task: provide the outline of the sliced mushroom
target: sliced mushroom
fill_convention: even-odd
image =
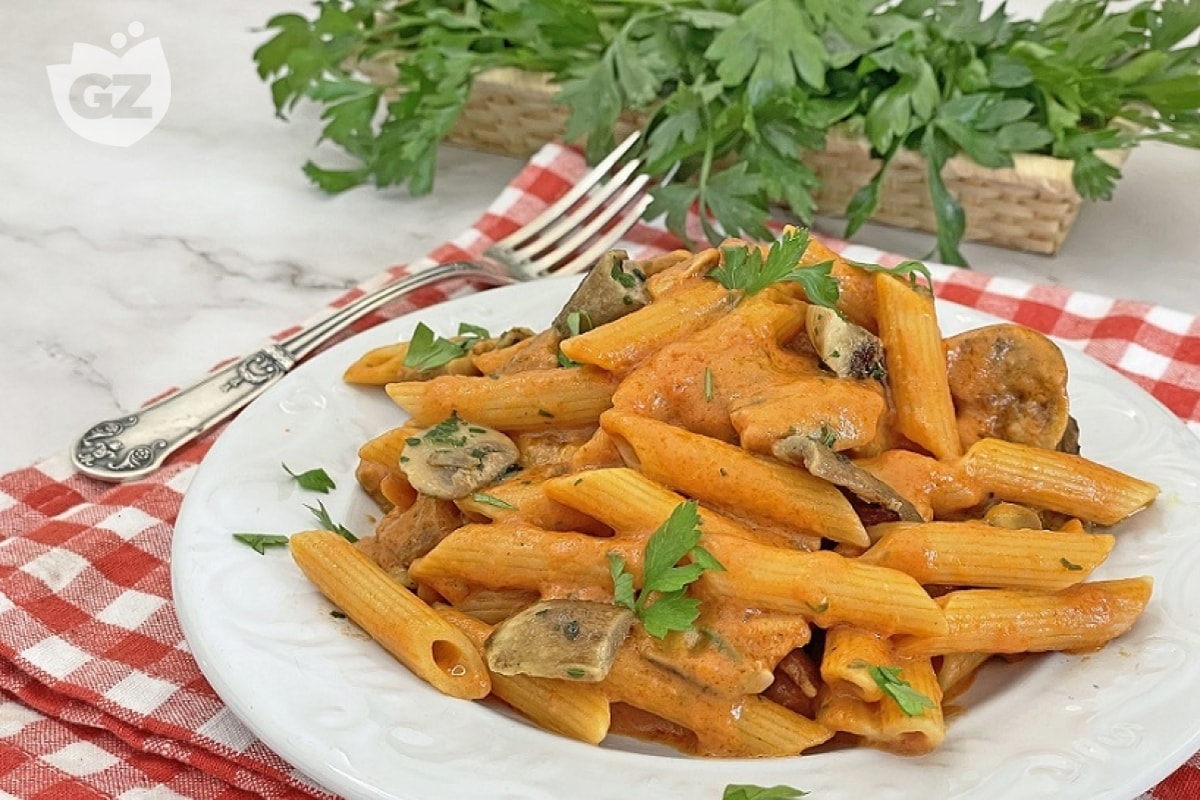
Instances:
[[[538,602],[515,614],[495,627],[485,643],[485,652],[489,668],[500,675],[525,675],[593,682],[602,680],[608,673],[619,647],[627,635],[634,620],[633,611],[617,605],[585,600],[557,599]]]
[[[861,499],[869,503],[882,506],[896,513],[902,521],[925,521],[914,505],[885,482],[851,462],[848,458],[810,437],[802,435],[793,435],[779,440],[773,447],[773,454],[782,461],[803,466],[812,474],[848,490]]]
[[[499,431],[462,420],[456,416],[452,416],[408,439],[400,457],[400,467],[414,488],[422,494],[441,499],[456,499],[464,497],[491,483],[517,462],[520,453],[515,443],[507,436]]]
[[[886,374],[882,341],[876,336],[865,329],[845,319],[832,309],[816,305],[809,305],[806,314],[806,328],[810,339],[823,363],[841,378],[880,378]]]
[[[623,250],[613,250],[603,255],[567,301],[553,322],[552,327],[564,338],[579,333],[579,323],[571,323],[572,319],[581,321],[586,328],[594,328],[612,321],[644,306],[650,301],[645,288],[646,277]]]
[[[1018,324],[1000,323],[965,332],[946,340],[949,385],[954,402],[961,442],[964,449],[980,439],[990,437],[1050,449],[1057,447],[1068,429],[1067,364],[1058,346],[1044,335]]]

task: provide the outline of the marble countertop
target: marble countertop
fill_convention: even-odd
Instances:
[[[13,379],[0,394],[0,473],[62,450],[91,423],[136,407],[168,387],[186,384],[218,361],[255,347],[268,335],[308,316],[348,287],[388,266],[418,257],[470,225],[522,165],[514,159],[448,148],[441,153],[435,194],[415,199],[402,190],[355,190],[335,198],[311,188],[298,167],[312,155],[320,126],[313,108],[300,108],[289,125],[273,118],[268,90],[254,72],[250,54],[263,35],[256,30],[274,13],[307,8],[284,0],[216,0],[208,3],[168,4],[137,0],[88,4],[40,4],[27,0],[5,7],[7,38],[0,65],[3,124],[0,129],[0,282],[5,294],[0,323],[0,368]],[[1133,153],[1113,201],[1086,206],[1062,252],[1050,258],[973,245],[963,250],[978,270],[1200,313],[1200,152],[1150,144]],[[69,62],[76,41],[106,47],[118,32],[128,40],[159,38],[171,77],[170,103],[160,124],[133,146],[117,147],[91,142],[71,130],[57,110],[46,67]],[[917,258],[930,251],[930,237],[871,226],[857,241]]]

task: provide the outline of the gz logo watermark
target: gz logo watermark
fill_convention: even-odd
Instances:
[[[53,98],[60,116],[75,133],[90,141],[110,146],[127,147],[142,139],[163,119],[170,104],[171,79],[160,41],[157,37],[130,44],[144,35],[144,27],[137,21],[128,24],[128,37],[120,31],[110,38],[111,50],[85,43],[74,42],[70,63],[47,66]]]

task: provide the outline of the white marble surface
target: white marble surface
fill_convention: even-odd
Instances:
[[[521,165],[514,160],[447,148],[443,152],[434,196],[413,199],[404,191],[357,190],[332,199],[311,188],[298,168],[311,155],[319,126],[311,109],[301,109],[291,125],[274,120],[266,87],[254,73],[250,53],[263,36],[254,30],[277,11],[307,11],[308,4],[283,0],[224,0],[187,4],[124,0],[92,4],[11,0],[4,7],[4,46],[0,51],[0,279],[4,294],[0,325],[0,370],[10,377],[0,395],[0,472],[64,450],[87,425],[138,405],[168,387],[185,384],[219,360],[252,348],[265,336],[312,313],[346,287],[390,265],[417,257],[470,224]],[[1142,299],[1200,315],[1200,152],[1150,145],[1133,154],[1114,201],[1086,207],[1068,243],[1056,258],[971,246],[964,250],[979,270],[1114,296]],[[129,148],[98,145],[75,135],[56,111],[45,67],[68,62],[75,41],[102,46],[134,20],[144,25],[144,38],[160,37],[173,82],[170,106],[160,126]],[[919,258],[929,250],[929,237],[873,227],[859,241]]]

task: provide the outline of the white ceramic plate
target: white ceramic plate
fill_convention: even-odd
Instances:
[[[911,759],[865,749],[772,760],[699,760],[650,750],[622,740],[596,748],[545,733],[488,706],[445,698],[412,675],[349,625],[330,616],[330,608],[280,549],[261,556],[230,538],[233,531],[292,532],[314,526],[305,506],[322,497],[298,489],[279,467],[327,469],[338,483],[337,491],[322,498],[332,517],[365,534],[373,508],[354,485],[358,443],[401,422],[403,415],[382,393],[343,384],[341,371],[366,349],[408,337],[419,319],[447,336],[464,320],[498,330],[514,324],[547,324],[575,283],[553,280],[470,295],[382,325],[324,353],[292,374],[244,411],[216,443],[193,479],[179,517],[172,554],[174,592],[183,629],[204,673],[232,710],[268,745],[319,783],[349,798],[425,800],[598,798],[719,800],[727,783],[784,784],[811,791],[813,798],[991,799],[1128,800],[1163,778],[1200,747],[1200,489],[1200,441],[1163,407],[1127,380],[1069,347],[1070,389],[1086,455],[1158,483],[1164,491],[1158,503],[1119,527],[1117,547],[1095,578],[1150,574],[1157,581],[1151,605],[1132,632],[1101,652],[1081,657],[1053,655],[987,668],[962,702],[966,711],[951,718],[945,744],[932,755]],[[967,308],[942,304],[939,317],[947,334],[995,321]]]

